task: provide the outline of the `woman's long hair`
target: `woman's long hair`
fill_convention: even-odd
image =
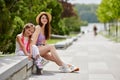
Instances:
[[[45,15],[48,21],[46,25],[45,24],[44,36],[45,34],[45,38],[47,41],[50,37],[51,32],[51,28],[48,16],[45,14],[42,14],[39,18],[39,24],[41,28],[43,25],[41,22],[41,17],[44,15]]]

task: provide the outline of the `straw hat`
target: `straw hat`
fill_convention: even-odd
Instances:
[[[52,18],[51,14],[47,12],[39,12],[41,13],[37,15],[39,16],[36,17],[36,22],[39,23],[39,19],[42,14],[46,14],[48,17],[50,23],[52,19]]]

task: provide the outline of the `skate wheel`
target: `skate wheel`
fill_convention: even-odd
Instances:
[[[37,68],[36,73],[38,75],[42,75],[43,73],[43,68],[41,68],[35,67]]]

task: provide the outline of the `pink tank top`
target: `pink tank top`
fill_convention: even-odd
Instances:
[[[26,45],[26,49],[28,53],[29,52],[30,46],[30,38],[27,43],[24,42],[24,38],[23,34],[21,40],[24,45]]]

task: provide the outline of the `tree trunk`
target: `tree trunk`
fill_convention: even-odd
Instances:
[[[118,37],[118,21],[116,21],[116,40]]]
[[[111,30],[110,29],[110,26],[111,28],[110,23],[108,23],[109,28],[108,32],[110,37],[111,34],[110,33]]]

